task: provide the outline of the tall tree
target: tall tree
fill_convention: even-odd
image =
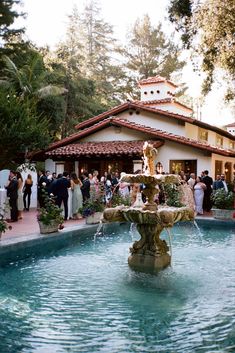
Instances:
[[[29,105],[31,103],[36,105],[38,116],[42,114],[47,117],[50,136],[56,136],[60,131],[64,116],[61,112],[62,112],[64,108],[65,100],[64,96],[67,92],[66,88],[59,81],[59,79],[53,71],[51,67],[46,67],[41,53],[34,48],[28,47],[27,51],[15,54],[12,61],[9,57],[4,57],[4,68],[2,71],[2,75],[0,85],[14,91],[16,95],[20,98],[22,103],[27,100]]]
[[[17,28],[14,24],[15,20],[25,14],[19,12],[19,6],[16,6],[21,4],[21,0],[2,0],[0,3],[0,72],[3,65],[2,59],[3,55],[10,55],[16,52],[21,50],[24,44],[20,38],[24,32],[24,28]]]
[[[129,34],[129,41],[125,53],[128,60],[127,64],[129,69],[142,78],[147,78],[150,76],[158,74],[170,78],[171,73],[180,69],[183,67],[184,63],[178,59],[180,52],[179,47],[166,37],[162,29],[160,24],[156,27],[152,26],[150,18],[148,15],[144,15],[142,19],[137,19],[132,29]]]
[[[99,100],[104,110],[120,102],[120,98],[119,94],[121,90],[120,87],[123,81],[124,73],[121,67],[117,62],[116,57],[117,44],[114,38],[112,26],[103,20],[99,6],[97,1],[91,0],[85,7],[83,12],[79,15],[78,11],[74,10],[69,22],[68,33],[70,42],[79,49],[79,69],[83,76],[92,80],[95,84],[95,92],[98,102]]]
[[[73,38],[70,32],[70,38],[63,43],[60,43],[56,51],[56,60],[54,57],[52,65],[53,69],[59,72],[60,79],[67,91],[65,105],[64,116],[64,120],[62,128],[62,136],[65,136],[72,132],[74,125],[92,115],[102,112],[105,109],[97,99],[95,93],[95,84],[93,80],[87,78],[81,73],[80,64],[81,55],[79,43],[76,43],[75,36]]]
[[[128,35],[128,43],[123,52],[127,62],[127,68],[130,70],[129,75],[136,79],[131,82],[131,77],[129,82],[136,86],[136,80],[150,77],[158,74],[170,79],[171,73],[182,69],[185,63],[179,59],[180,49],[172,40],[167,38],[163,32],[160,24],[155,28],[151,23],[150,17],[148,15],[144,15],[142,19],[137,19]],[[131,90],[135,89],[132,85]]]
[[[193,55],[203,59],[201,67],[207,75],[204,84],[203,90],[205,94],[210,90],[218,69],[224,71],[226,76],[232,87],[228,92],[227,99],[234,99],[235,61],[235,4],[234,0],[206,0],[201,2],[196,0],[171,0],[169,11],[170,20],[175,23],[177,30],[181,32],[181,37],[185,47],[193,49]]]
[[[16,19],[20,16],[22,16],[22,13],[17,12],[15,9],[15,5],[19,5],[21,2],[21,0],[2,0],[0,3],[0,38],[5,41],[7,41],[10,37],[20,33],[24,30],[22,29],[23,28],[19,29],[12,28],[12,26],[15,20]]]
[[[15,91],[0,87],[0,123],[1,127],[0,140],[0,147],[1,151],[0,158],[0,169],[13,166],[20,162],[24,161],[26,152],[38,149],[43,149],[51,139],[48,132],[48,122],[46,118],[42,116],[38,116],[36,105],[30,100],[19,97]]]

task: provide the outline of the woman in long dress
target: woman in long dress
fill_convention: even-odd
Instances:
[[[118,186],[119,184],[119,195],[124,198],[129,198],[130,196],[130,184],[124,181],[121,181],[122,177],[125,173],[123,171],[120,176],[120,180]]]
[[[71,173],[71,181],[72,199],[72,211],[73,219],[77,219],[82,218],[82,217],[79,212],[79,210],[83,205],[83,198],[81,190],[82,183],[80,179],[77,177],[76,173]]]
[[[197,214],[202,215],[203,213],[203,206],[204,190],[206,189],[206,185],[202,182],[202,179],[199,175],[196,179],[196,182],[194,186],[194,196],[196,212]]]
[[[23,198],[23,179],[20,172],[17,172],[16,175],[18,183],[18,197],[17,201],[18,215],[18,219],[22,219],[23,217],[23,211],[24,207]]]
[[[27,211],[29,211],[31,198],[33,182],[31,174],[28,174],[27,179],[25,181],[23,191],[23,195],[24,209]],[[27,206],[26,203],[26,198],[27,200]]]

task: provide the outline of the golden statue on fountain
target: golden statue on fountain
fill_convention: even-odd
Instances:
[[[169,175],[155,174],[155,167],[157,151],[151,144],[145,142],[143,147],[144,161],[144,174],[126,174],[122,176],[121,181],[144,184],[144,190],[142,191],[146,197],[146,201],[142,208],[121,206],[105,209],[102,222],[121,222],[125,221],[137,224],[137,229],[141,236],[141,240],[135,241],[130,250],[131,254],[128,259],[129,266],[136,270],[144,272],[156,272],[168,266],[171,261],[171,257],[168,253],[169,249],[166,241],[161,239],[160,235],[163,229],[173,227],[174,223],[181,221],[188,221],[194,219],[194,210],[188,206],[179,208],[166,206],[158,206],[154,201],[155,196],[159,191],[158,185],[163,184],[180,184],[180,177],[176,175]]]

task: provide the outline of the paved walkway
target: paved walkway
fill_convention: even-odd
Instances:
[[[28,212],[23,212],[23,219],[9,224],[13,227],[12,228],[11,230],[7,230],[6,232],[2,234],[2,239],[7,239],[15,237],[20,237],[32,234],[39,233],[39,226],[37,220],[37,210],[31,210]],[[64,223],[64,228],[78,225],[85,224],[85,219],[81,219],[83,220],[69,220],[65,222]]]

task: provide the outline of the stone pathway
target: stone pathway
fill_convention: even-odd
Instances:
[[[28,212],[23,212],[23,219],[9,224],[12,226],[12,229],[7,231],[1,235],[3,240],[15,237],[20,237],[33,234],[39,234],[39,226],[37,220],[37,210],[33,209]],[[64,228],[68,227],[85,224],[85,219],[81,219],[83,220],[69,220],[65,222],[64,223]]]

